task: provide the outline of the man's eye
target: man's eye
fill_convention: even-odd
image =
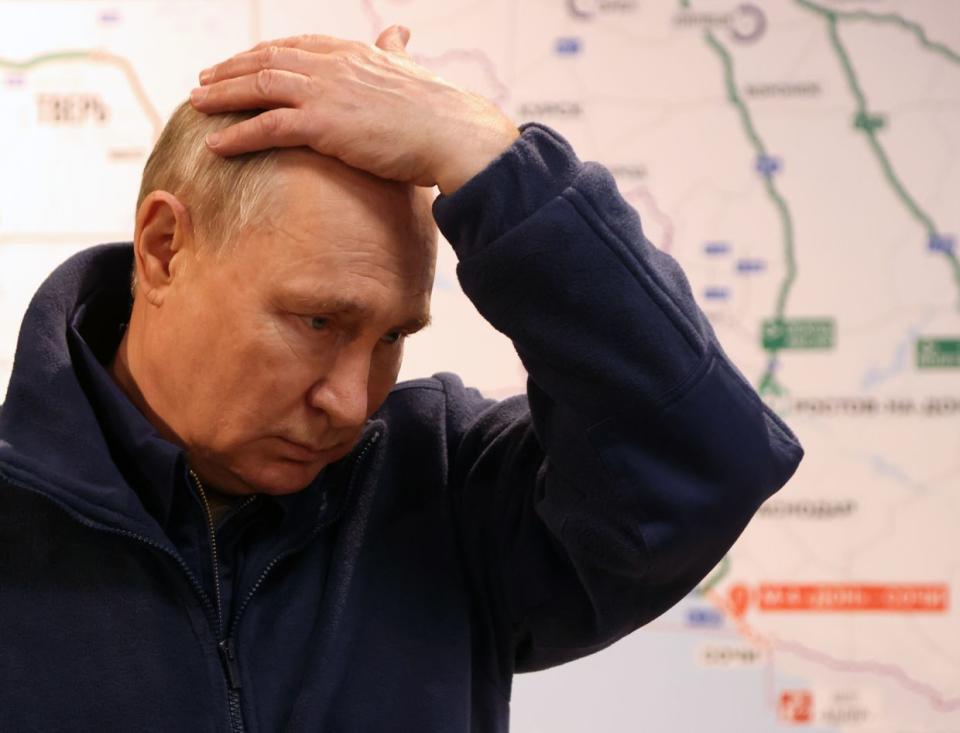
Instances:
[[[395,344],[403,338],[405,334],[400,331],[392,331],[387,334],[381,339],[384,343],[391,344]]]
[[[329,324],[329,319],[322,317],[309,317],[305,320],[307,320],[308,324],[312,329],[317,330],[324,330]]]

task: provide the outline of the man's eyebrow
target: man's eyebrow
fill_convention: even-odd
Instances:
[[[403,330],[414,333],[423,329],[430,325],[432,321],[432,317],[430,313],[413,318],[400,326]]]
[[[286,293],[286,299],[300,307],[320,313],[335,313],[347,315],[364,315],[369,313],[369,308],[360,302],[340,296],[328,297],[292,291]]]
[[[334,313],[356,318],[371,314],[370,308],[362,303],[343,296],[321,296],[295,292],[287,292],[286,297],[298,307],[308,311],[319,313]],[[432,319],[430,313],[416,316],[397,326],[399,328],[412,333],[423,329],[430,325]]]

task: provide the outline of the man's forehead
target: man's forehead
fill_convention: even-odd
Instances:
[[[394,181],[388,181],[346,165],[340,161],[305,149],[298,148],[282,151],[272,175],[269,198],[253,227],[268,237],[288,240],[302,246],[303,253],[313,252],[319,254],[323,249],[370,245],[383,251],[385,256],[432,263],[436,256],[437,230],[431,213],[431,190]]]
[[[297,192],[306,187],[324,196],[317,203],[351,198],[369,203],[371,211],[382,214],[391,213],[407,214],[412,211],[418,214],[428,213],[432,199],[432,190],[397,181],[383,179],[362,170],[352,167],[333,157],[319,154],[307,148],[300,147],[279,150],[275,172],[275,183],[278,188],[291,190],[284,193]]]

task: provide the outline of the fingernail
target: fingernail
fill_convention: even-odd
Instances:
[[[201,84],[205,84],[212,78],[213,74],[213,68],[208,68],[201,71],[199,76],[199,80]]]
[[[199,87],[192,90],[190,94],[190,98],[192,102],[196,103],[202,101],[207,95],[207,88]]]
[[[205,140],[206,144],[210,147],[215,147],[219,144],[221,137],[220,133],[216,132],[212,132],[205,136]]]

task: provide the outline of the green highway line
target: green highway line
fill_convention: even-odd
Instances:
[[[104,50],[67,50],[39,55],[20,62],[0,57],[0,70],[24,71],[42,65],[51,63],[80,61],[110,65],[119,69],[125,76],[133,93],[154,129],[154,141],[158,138],[163,125],[163,119],[151,102],[135,70],[128,60]]]
[[[904,205],[908,208],[915,219],[920,222],[928,232],[935,232],[936,228],[932,220],[917,204],[905,189],[893,171],[889,158],[877,139],[876,130],[869,125],[860,128],[866,135],[873,151],[881,165],[888,182],[892,186]],[[835,19],[830,19],[828,23],[831,43],[840,60],[851,91],[857,102],[857,116],[869,117],[868,106],[863,90],[860,85],[850,59],[840,40]]]
[[[725,555],[713,573],[706,578],[696,587],[695,591],[697,595],[702,596],[707,594],[729,574],[731,562],[729,556]]]
[[[65,51],[40,55],[22,62],[18,62],[6,59],[0,58],[0,69],[24,70],[47,63],[83,59],[88,59],[91,55],[89,51]]]
[[[876,126],[865,122],[856,126],[866,135],[869,145],[877,159],[883,172],[885,178],[901,202],[914,218],[924,229],[929,239],[941,234],[932,219],[919,205],[906,189],[896,174],[889,157],[879,141]],[[840,39],[838,27],[838,15],[833,11],[824,9],[806,0],[794,0],[800,5],[820,14],[827,22],[831,44],[839,59],[850,90],[856,101],[857,107],[856,119],[866,121],[871,119],[865,95],[860,85],[849,55]],[[943,251],[950,263],[957,286],[960,292],[960,260],[955,252]]]
[[[786,273],[777,297],[774,313],[774,320],[782,320],[785,313],[788,296],[796,278],[795,242],[793,222],[787,203],[774,184],[772,175],[763,175],[764,189],[778,211],[783,232],[784,254]],[[760,138],[753,123],[749,110],[739,95],[734,77],[733,61],[728,51],[715,37],[710,31],[705,31],[705,38],[708,44],[720,58],[723,64],[725,84],[728,98],[738,111],[745,132],[758,156],[768,157],[767,149]],[[772,347],[770,361],[767,369],[760,382],[760,393],[772,392],[776,394],[783,394],[783,388],[777,384],[773,372],[773,366],[777,349]]]
[[[776,319],[783,319],[788,296],[796,277],[796,266],[794,250],[794,229],[791,215],[785,200],[774,185],[772,176],[763,176],[765,190],[775,205],[779,213],[783,230],[786,267],[787,272],[778,295],[774,314]],[[760,138],[753,123],[749,110],[739,95],[735,82],[732,58],[724,46],[718,42],[712,32],[708,31],[704,35],[708,43],[720,57],[723,62],[726,88],[729,100],[738,110],[744,129],[758,156],[769,156],[766,147]]]
[[[813,11],[836,19],[857,21],[861,20],[878,23],[886,23],[896,25],[912,33],[923,47],[946,58],[955,63],[960,63],[960,54],[942,43],[930,40],[924,28],[919,24],[894,13],[877,13],[865,10],[842,11],[824,7],[808,0],[796,0],[802,5]]]

